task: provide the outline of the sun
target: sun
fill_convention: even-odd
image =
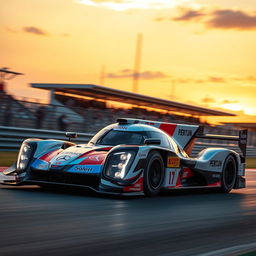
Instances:
[[[256,115],[256,114],[255,110],[247,106],[242,105],[237,103],[227,103],[220,106],[222,107],[222,108],[234,111],[242,111],[246,114],[249,115]]]
[[[159,9],[172,8],[185,3],[189,3],[193,1],[191,0],[76,0],[78,3],[90,6],[101,7],[103,7],[111,9],[117,11],[123,11],[131,9]]]

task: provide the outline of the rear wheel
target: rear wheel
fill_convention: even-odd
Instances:
[[[226,159],[224,163],[223,168],[221,179],[221,191],[224,193],[229,193],[233,188],[235,184],[237,172],[237,166],[235,158],[233,155],[229,155]]]
[[[150,196],[155,196],[160,192],[164,178],[164,163],[162,157],[160,153],[156,151],[151,151],[148,156],[146,162],[147,162],[147,166],[145,167],[144,176],[144,191],[145,195]]]

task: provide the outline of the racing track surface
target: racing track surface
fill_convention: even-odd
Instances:
[[[78,190],[52,191],[43,190],[38,187],[12,187],[0,186],[0,255],[108,255],[197,255],[201,253],[208,253],[218,249],[256,242],[256,171],[247,171],[247,188],[235,191],[230,194],[221,194],[203,191],[169,193],[153,198],[146,198],[140,197],[124,199],[102,196],[85,191]],[[231,255],[229,252],[224,255]]]

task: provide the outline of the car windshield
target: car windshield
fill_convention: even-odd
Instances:
[[[145,132],[133,132],[123,131],[111,130],[108,132],[102,137],[98,140],[96,144],[101,145],[116,145],[123,144],[138,145],[142,145],[147,137]]]

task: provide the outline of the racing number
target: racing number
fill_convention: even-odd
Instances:
[[[170,171],[169,176],[169,185],[173,185],[175,175],[175,171]]]
[[[168,185],[169,186],[176,186],[178,174],[179,172],[179,170],[172,170],[169,172]]]

